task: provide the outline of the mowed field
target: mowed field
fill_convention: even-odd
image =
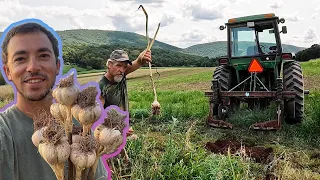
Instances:
[[[159,103],[161,104],[161,116],[150,117],[151,105],[153,98],[153,93],[148,69],[141,69],[131,74],[128,78],[130,109],[130,123],[139,139],[127,141],[126,149],[130,158],[130,164],[126,165],[120,160],[118,165],[113,164],[116,168],[112,175],[114,179],[223,179],[271,179],[276,177],[280,179],[320,179],[320,67],[320,59],[302,63],[305,82],[305,89],[310,89],[310,95],[305,98],[305,119],[301,125],[289,125],[284,123],[282,129],[278,131],[257,131],[249,130],[249,126],[254,122],[274,119],[275,108],[271,106],[268,110],[248,110],[245,105],[238,111],[231,114],[228,121],[234,125],[234,129],[218,129],[207,126],[205,122],[209,111],[208,100],[204,95],[204,91],[209,90],[214,68],[158,68],[159,75],[153,69]],[[13,99],[12,88],[8,86],[1,86],[0,91],[2,99],[2,106]],[[78,82],[83,84],[89,81],[99,81],[101,73],[79,75]],[[214,141],[228,146],[215,147]],[[262,152],[257,155],[251,152]]]

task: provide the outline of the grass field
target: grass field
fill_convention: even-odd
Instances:
[[[293,125],[283,124],[282,130],[269,132],[263,131],[253,131],[248,129],[251,124],[256,121],[272,119],[275,112],[272,108],[264,111],[258,110],[249,110],[244,107],[232,114],[229,120],[236,127],[232,130],[217,129],[206,126],[205,122],[209,111],[208,100],[204,95],[204,91],[209,89],[214,68],[177,68],[159,69],[160,76],[153,74],[156,81],[157,91],[162,113],[160,117],[150,117],[151,104],[154,100],[150,81],[148,75],[148,69],[141,69],[131,74],[128,83],[129,92],[131,124],[139,138],[134,141],[128,141],[126,147],[132,167],[127,170],[124,165],[113,174],[113,179],[248,179],[268,179],[267,174],[275,176],[281,179],[320,179],[320,92],[319,88],[320,82],[320,69],[314,67],[320,67],[320,60],[307,62],[302,64],[305,81],[305,89],[310,89],[310,95],[306,97],[305,106],[305,121],[300,125]],[[234,153],[228,153],[224,155],[212,153],[205,148],[207,142],[213,142],[219,139],[228,140],[237,140],[243,144],[273,149],[268,162],[257,162],[245,151],[245,147]],[[10,86],[1,86],[0,91],[0,97],[7,97],[2,99],[3,103],[9,102],[13,97]],[[98,81],[101,75],[98,71],[98,74],[79,75],[78,81],[82,84],[91,81]]]

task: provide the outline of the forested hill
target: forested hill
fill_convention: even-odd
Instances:
[[[147,46],[147,42],[146,37],[135,33],[118,31],[96,30],[92,30],[81,29],[77,30],[73,30],[57,31],[61,38],[63,42],[63,44],[78,44],[101,45],[118,45],[142,47],[146,47]],[[155,41],[152,48],[160,48],[166,50],[178,51],[181,49],[180,48],[155,40]]]

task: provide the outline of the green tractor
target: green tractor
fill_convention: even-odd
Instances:
[[[285,25],[280,29],[278,25],[285,22],[285,20],[276,16],[272,13],[229,19],[225,26],[220,26],[220,30],[227,29],[227,57],[222,57],[217,59],[218,66],[214,72],[212,82],[211,91],[205,92],[205,96],[209,98],[210,110],[207,122],[208,125],[215,127],[233,128],[232,124],[228,123],[227,120],[229,111],[240,107],[241,102],[247,103],[249,108],[257,107],[262,108],[268,107],[272,101],[276,103],[277,109],[277,115],[274,120],[263,122],[258,122],[250,126],[251,129],[256,129],[269,130],[281,128],[281,122],[283,119],[290,124],[301,123],[304,115],[304,95],[310,92],[304,90],[304,83],[302,70],[299,62],[295,61],[295,53],[283,52],[280,33],[287,34],[287,29]]]

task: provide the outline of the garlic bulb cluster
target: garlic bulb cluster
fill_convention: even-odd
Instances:
[[[103,117],[104,123],[98,126],[92,135],[91,131],[92,125],[101,117],[103,109],[100,108],[97,87],[91,86],[81,89],[76,85],[73,72],[68,77],[61,79],[57,87],[53,90],[52,95],[56,102],[50,106],[50,116],[43,112],[34,119],[34,133],[31,138],[33,144],[37,147],[39,152],[42,157],[51,167],[55,173],[58,180],[64,180],[64,162],[69,161],[68,167],[71,172],[76,171],[76,177],[73,177],[73,173],[68,174],[70,180],[77,179],[81,179],[83,170],[89,170],[87,179],[93,179],[97,168],[99,158],[104,154],[109,154],[115,152],[125,140],[122,133],[126,125],[124,121],[127,116],[120,113],[116,109],[111,109],[107,114],[108,117]],[[79,128],[73,124],[73,118],[79,122],[81,126]]]

